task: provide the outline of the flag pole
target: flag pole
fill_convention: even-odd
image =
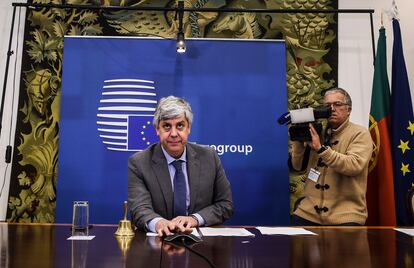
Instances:
[[[375,57],[376,53],[375,48],[375,43],[374,30],[373,21],[373,17],[372,13],[368,14],[370,15],[370,19],[371,35],[371,39],[373,55],[373,64],[375,67]]]

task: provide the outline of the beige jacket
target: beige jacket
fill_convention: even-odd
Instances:
[[[332,148],[328,147],[328,149],[318,155],[315,151],[311,150],[307,167],[307,174],[309,174],[309,170],[316,167],[319,157],[326,166],[317,168],[321,173],[317,182],[307,179],[305,185],[305,197],[300,203],[294,213],[296,215],[308,220],[325,225],[333,225],[351,222],[360,224],[364,224],[368,215],[366,203],[366,194],[368,166],[373,147],[372,139],[368,130],[347,120],[339,127],[332,131],[332,135],[331,140]],[[292,149],[292,167],[299,170],[302,164],[305,148],[302,144],[295,142]]]

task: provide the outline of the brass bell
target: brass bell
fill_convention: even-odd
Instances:
[[[135,235],[134,231],[132,227],[131,221],[127,220],[127,217],[128,205],[127,201],[124,201],[124,219],[119,222],[119,225],[117,230],[115,233],[116,236],[133,236]]]

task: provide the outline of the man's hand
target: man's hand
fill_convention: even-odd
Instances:
[[[317,132],[311,123],[309,123],[309,128],[312,139],[311,141],[307,141],[306,144],[314,150],[317,151],[321,148],[320,138]]]
[[[168,236],[173,234],[177,228],[177,226],[175,222],[166,220],[167,219],[162,219],[158,221],[155,226],[155,229],[159,237]]]
[[[198,222],[194,217],[190,216],[179,216],[169,221],[165,219],[162,219],[157,222],[155,226],[156,231],[159,237],[168,236],[178,232],[186,233],[190,233],[194,230],[192,228],[196,227],[198,226]]]
[[[292,141],[292,147],[294,147],[298,150],[300,151],[304,151],[305,148],[307,143],[306,142],[298,141]]]
[[[173,219],[172,218],[172,222],[176,223],[176,231],[186,233],[191,233],[193,228],[198,226],[198,222],[194,217],[190,216],[179,216]]]

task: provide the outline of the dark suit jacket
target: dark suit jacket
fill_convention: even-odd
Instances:
[[[136,153],[129,158],[128,165],[128,197],[130,208],[135,225],[140,228],[144,228],[147,222],[156,217],[161,217],[170,220],[173,218],[173,190],[166,160],[162,150],[161,145],[158,143],[152,145],[145,150],[141,152]],[[197,213],[203,217],[206,226],[220,224],[231,217],[233,213],[233,206],[231,188],[223,169],[219,158],[215,150],[207,146],[192,144],[188,143],[186,146],[187,152],[187,170],[190,192],[190,197],[189,214]]]

